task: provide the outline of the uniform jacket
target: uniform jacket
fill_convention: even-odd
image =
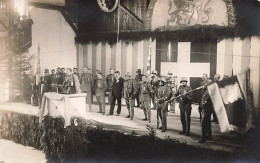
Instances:
[[[81,93],[80,85],[77,75],[73,74],[71,75],[67,75],[65,79],[65,87],[71,87],[71,92],[69,92],[73,94],[76,93]]]
[[[201,101],[200,106],[201,107],[203,112],[205,112],[212,113],[213,111],[213,105],[211,100],[207,89],[204,89],[204,90]]]
[[[165,101],[171,97],[172,95],[170,87],[166,85],[162,85],[164,86],[159,86],[157,90],[156,97],[156,98],[158,101],[158,107],[162,107]]]
[[[50,75],[52,83],[52,84],[56,84],[57,83],[56,74],[52,74]]]
[[[123,89],[124,83],[124,79],[121,77],[120,76],[118,80],[115,78],[113,79],[112,88],[111,87],[112,91],[112,95],[117,98],[122,98]]]
[[[115,75],[113,74],[108,74],[106,78],[107,85],[107,89],[111,90],[113,82],[113,80],[115,77]]]
[[[180,97],[179,108],[182,109],[187,110],[192,109],[191,107],[192,97],[192,93],[188,93],[190,94],[187,94],[183,96]],[[176,94],[174,95],[176,96],[184,94],[186,92],[191,91],[191,89],[188,85],[184,86],[181,85],[178,90]]]
[[[133,98],[133,94],[136,94],[137,90],[137,85],[135,81],[136,80],[130,79],[126,80],[125,79],[124,86],[124,96],[126,99],[131,98]]]
[[[96,88],[95,92],[96,96],[105,96],[105,92],[107,88],[107,84],[106,84],[105,80],[101,79],[97,79],[96,84]]]
[[[141,81],[140,84],[139,90],[140,94],[140,101],[143,101],[150,100],[150,96],[152,96],[153,92],[153,91],[152,87],[150,83]]]
[[[92,74],[88,73],[82,73],[81,75],[81,79],[80,84],[81,82],[81,88],[83,92],[91,92],[93,87],[94,82],[92,76]]]

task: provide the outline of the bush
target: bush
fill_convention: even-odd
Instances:
[[[54,118],[47,116],[44,117],[43,123],[39,124],[37,116],[26,115],[7,111],[0,111],[1,124],[0,131],[0,138],[8,139],[21,144],[31,146],[37,149],[43,150],[47,158],[48,162],[72,162],[84,160],[97,161],[116,160],[133,161],[137,160],[153,161],[154,159],[164,161],[183,161],[187,160],[191,161],[214,160],[230,160],[235,158],[238,159],[237,155],[219,151],[215,151],[207,149],[203,149],[185,144],[169,138],[161,139],[157,137],[154,129],[149,126],[146,126],[150,132],[149,134],[141,136],[126,135],[126,134],[111,130],[105,130],[100,127],[93,127],[85,121],[81,119],[78,120],[78,126],[74,125],[64,128],[64,119],[60,117]]]

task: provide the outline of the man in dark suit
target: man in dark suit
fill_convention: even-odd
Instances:
[[[118,105],[117,111],[117,114],[115,115],[119,116],[121,112],[121,101],[123,90],[124,80],[121,76],[120,78],[120,73],[121,72],[117,71],[115,73],[115,79],[114,77],[112,86],[111,90],[112,88],[112,92],[111,101],[110,110],[109,114],[106,115],[113,115],[115,104],[116,100]]]

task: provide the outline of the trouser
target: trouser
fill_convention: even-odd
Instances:
[[[135,99],[136,99],[137,103],[138,108],[140,105],[140,94],[138,93]]]
[[[158,114],[160,118],[162,125],[162,130],[167,130],[167,112],[168,104],[163,104],[162,106],[158,107]]]
[[[86,92],[87,93],[86,100],[86,104],[90,105],[89,106],[89,111],[92,111],[92,91],[91,90]]]
[[[99,112],[105,113],[105,95],[99,95],[101,96],[97,95],[96,96],[97,102],[99,106]]]
[[[120,114],[121,112],[121,97],[116,98],[116,97],[112,95],[111,98],[110,110],[110,114],[113,114],[116,100],[117,102],[118,107],[117,110],[117,114]]]
[[[205,140],[208,138],[210,138],[211,140],[212,136],[211,123],[211,114],[213,113],[209,112],[202,112],[202,120],[201,125],[202,133],[201,138]]]
[[[144,112],[145,118],[148,119],[149,122],[151,119],[151,107],[150,102],[151,104],[150,100],[144,100],[146,101],[141,101],[142,108]]]
[[[217,118],[215,110],[213,112],[213,121],[218,122],[218,118]]]
[[[172,101],[169,103],[170,107],[170,112],[171,110],[174,114],[175,112],[175,101]]]
[[[129,115],[132,119],[134,116],[134,98],[133,100],[130,96],[130,98],[127,98],[125,99],[127,108],[128,110]]]
[[[112,94],[111,90],[109,90],[108,93],[108,100],[109,104],[111,104]]]
[[[182,126],[184,132],[189,133],[190,131],[190,125],[191,117],[190,119],[191,113],[191,109],[185,109],[187,110],[183,109],[180,109],[180,115]]]

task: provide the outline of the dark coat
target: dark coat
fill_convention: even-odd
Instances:
[[[122,96],[124,84],[124,79],[121,77],[120,76],[118,80],[117,81],[115,77],[113,80],[112,89],[112,95],[117,98],[121,98]]]

